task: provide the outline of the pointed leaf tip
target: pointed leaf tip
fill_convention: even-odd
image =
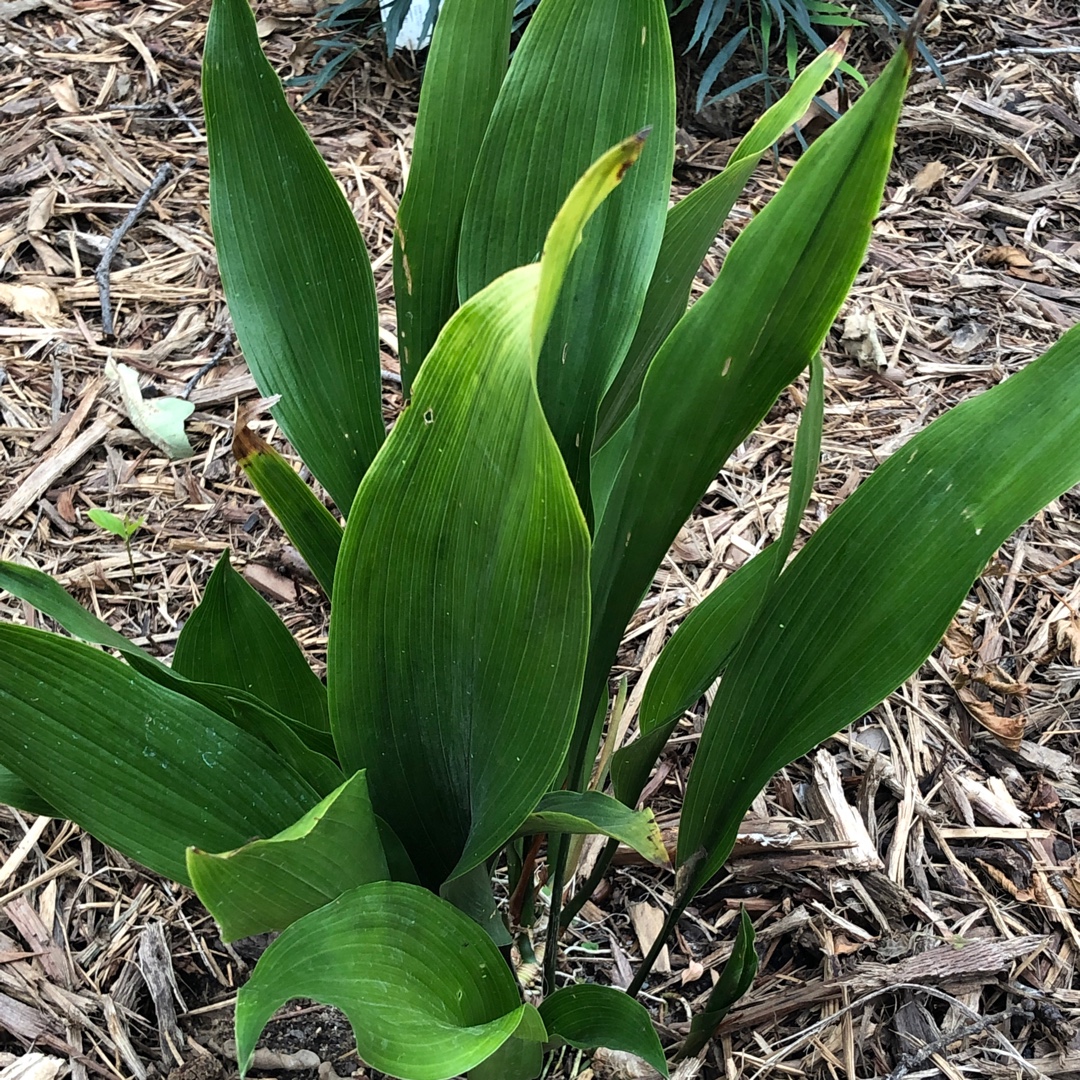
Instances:
[[[929,20],[931,12],[938,0],[922,0],[916,13],[910,22],[904,36],[903,45],[909,59],[913,61],[919,42],[919,37]]]

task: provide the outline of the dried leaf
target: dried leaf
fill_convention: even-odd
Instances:
[[[960,687],[957,691],[959,699],[970,716],[994,735],[1008,749],[1017,750],[1023,738],[1025,722],[1022,714],[1006,717],[998,714],[990,702],[981,700],[972,690]]]
[[[106,366],[106,374],[118,384],[125,411],[136,428],[173,460],[193,456],[193,450],[184,431],[184,423],[194,410],[193,403],[178,398],[164,397],[144,399],[136,371],[127,365],[117,364],[110,359]]]
[[[922,168],[912,181],[911,186],[918,194],[925,194],[938,186],[949,172],[948,166],[939,161],[931,161]]]
[[[33,285],[11,285],[0,283],[0,305],[9,309],[17,315],[26,316],[45,326],[54,326],[60,314],[59,304],[55,295],[45,287]]]
[[[643,953],[647,953],[663,929],[664,917],[662,910],[647,902],[629,904],[629,912],[633,928]],[[660,973],[667,974],[671,972],[669,953],[665,945],[653,969]]]
[[[851,312],[845,319],[841,342],[846,354],[855,360],[861,368],[874,371],[884,371],[888,365],[886,356],[878,335],[873,313],[869,310]]]

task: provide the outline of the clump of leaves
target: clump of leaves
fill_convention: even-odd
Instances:
[[[1026,519],[1080,480],[1080,328],[1007,381],[939,418],[882,465],[791,557],[819,460],[825,372],[818,353],[862,261],[883,191],[915,44],[910,40],[856,105],[814,144],[730,249],[717,280],[688,310],[692,278],[760,157],[799,116],[842,58],[837,47],[816,58],[738,146],[724,172],[669,209],[675,126],[673,64],[665,0],[542,0],[509,66],[512,0],[446,0],[426,71],[409,180],[397,217],[394,263],[402,384],[408,403],[388,436],[381,415],[378,314],[372,268],[347,201],[287,103],[260,46],[248,0],[214,0],[204,57],[212,220],[224,288],[244,355],[279,424],[346,519],[342,525],[279,455],[243,426],[233,446],[243,468],[316,574],[331,603],[326,683],[317,678],[283,622],[223,557],[180,635],[171,667],[131,644],[35,569],[0,563],[0,585],[49,614],[71,637],[0,623],[0,796],[20,807],[70,818],[136,861],[195,888],[228,938],[281,929],[238,995],[235,1033],[242,1072],[270,1015],[293,996],[339,1006],[351,1019],[363,1061],[405,1080],[539,1076],[545,1046],[607,1047],[636,1053],[666,1073],[665,1055],[637,994],[679,916],[728,858],[743,814],[773,773],[873,707],[926,659],[994,550]],[[644,688],[637,738],[597,759],[620,639],[675,536],[726,460],[801,373],[811,373],[781,536],[707,595],[669,641]],[[608,986],[556,984],[560,933],[608,863],[569,895],[571,836],[596,833],[664,865],[668,857],[650,811],[634,808],[678,718],[722,674],[685,789],[668,925],[625,993]],[[731,960],[682,1051],[696,1053],[754,976],[753,927],[743,918]],[[515,941],[523,956],[546,933],[544,999],[524,999],[505,957]],[[532,916],[544,836],[551,897],[545,930]],[[506,867],[512,903],[496,904],[491,875]]]

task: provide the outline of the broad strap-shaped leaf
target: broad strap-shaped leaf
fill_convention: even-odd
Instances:
[[[754,948],[755,932],[747,912],[744,908],[741,913],[739,928],[732,952],[710,994],[704,1009],[693,1018],[688,1036],[679,1053],[679,1058],[694,1056],[701,1051],[714,1036],[720,1023],[736,1002],[747,993],[757,973],[758,967],[758,958]]]
[[[413,386],[412,399],[360,488],[338,562],[328,656],[331,721],[341,761],[348,771],[366,767],[374,804],[404,843],[425,883],[433,888],[481,863],[506,842],[552,784],[565,753],[577,705],[588,623],[588,530],[536,395],[537,352],[561,277],[550,268],[566,266],[607,177],[619,179],[641,149],[633,138],[605,154],[575,186],[551,230],[541,262],[504,275],[459,309],[441,335]]]
[[[407,186],[399,207],[395,232],[394,275],[403,395],[408,399],[412,380],[443,327],[458,306],[456,270],[461,223],[474,170],[494,104],[508,67],[513,0],[448,0],[441,11],[426,64]]]
[[[686,310],[694,277],[763,153],[804,115],[814,96],[840,63],[848,40],[845,35],[811,62],[780,100],[767,110],[738,145],[721,173],[687,195],[668,211],[663,241],[633,342],[601,406],[596,436],[597,446],[606,441],[625,421],[636,406],[642,384],[652,358]]]
[[[332,595],[334,570],[343,534],[342,526],[283,457],[268,443],[244,424],[236,427],[232,448],[234,455],[252,484],[306,562],[328,597]]]
[[[347,201],[284,96],[278,77],[260,49],[254,16],[247,0],[213,0],[204,53],[203,87],[211,183],[211,218],[223,286],[240,345],[262,395],[282,395],[272,412],[287,436],[342,512],[347,513],[359,481],[384,438],[374,282],[365,246]]]
[[[255,834],[272,835],[300,817],[318,798],[312,788],[266,746],[216,713],[137,674],[130,667],[90,646],[26,627],[0,623],[0,761],[61,814],[147,867],[181,882],[187,882],[184,853],[189,844],[216,851],[238,847]]]
[[[468,1080],[534,1080],[542,1072],[544,1044],[548,1041],[548,1033],[538,1010],[526,1003],[521,1021],[513,1036],[501,1045],[495,1053],[468,1072]]]
[[[643,386],[632,440],[596,531],[591,568],[594,620],[582,707],[582,724],[602,691],[623,631],[674,537],[731,452],[761,420],[784,387],[792,381],[818,351],[862,261],[887,174],[896,123],[911,61],[903,49],[853,108],[813,144],[791,172],[784,186],[732,245],[717,281],[680,321],[654,358]]]
[[[52,817],[58,817],[57,811],[26,783],[7,768],[0,766],[0,803],[7,805],[31,814]]]
[[[819,529],[778,580],[729,667],[707,721],[689,779],[679,836],[679,863],[695,862],[688,892],[701,885],[726,860],[745,809],[775,771],[872,708],[915,670],[938,642],[975,579],[998,546],[1028,518],[1080,479],[1080,328],[1075,328],[1041,358],[993,389],[952,409],[892,455]]]
[[[311,809],[297,822],[269,839],[256,840],[228,853],[210,854],[191,846],[187,852],[187,870],[193,887],[220,927],[225,942],[285,927],[357,886],[390,878],[363,772],[359,772]]]
[[[589,1050],[599,1047],[636,1054],[666,1078],[668,1071],[663,1051],[647,1009],[627,994],[613,987],[594,984],[579,984],[563,988],[548,996],[540,1006],[540,1013],[550,1037],[577,1048]]]
[[[539,386],[544,409],[587,515],[591,515],[589,464],[597,408],[630,343],[661,243],[674,153],[674,83],[672,54],[664,0],[544,0],[533,16],[518,47],[494,111],[475,172],[463,221],[458,279],[461,298],[472,296],[507,270],[536,259],[551,220],[578,177],[608,146],[643,128],[653,128],[647,148],[622,189],[600,210],[590,225],[567,280],[540,363]]]
[[[819,354],[811,362],[810,386],[793,453],[792,475],[781,535],[775,543],[735,571],[693,609],[664,648],[649,675],[639,713],[639,738],[615,754],[612,770],[613,785],[620,800],[635,806],[650,772],[680,716],[696,702],[717,677],[755,617],[768,590],[789,555],[810,498],[820,458],[824,403],[823,365]]]
[[[513,940],[495,896],[488,862],[483,862],[465,874],[447,881],[440,889],[441,896],[484,928],[497,947],[504,948],[512,944]]]
[[[259,1034],[276,1009],[294,997],[308,998],[343,1010],[353,1026],[359,1058],[375,1069],[406,1080],[446,1080],[476,1066],[494,1053],[521,1025],[531,1007],[521,1003],[512,973],[484,930],[450,904],[420,887],[399,883],[384,882],[360,886],[292,924],[265,950],[248,982],[239,991],[236,1010],[236,1043],[241,1076],[247,1073]]]
[[[334,748],[329,732],[308,727],[278,713],[253,695],[224,686],[189,680],[131,642],[81,606],[53,579],[35,568],[0,562],[0,586],[36,607],[81,640],[117,650],[134,669],[153,681],[212,710],[269,745],[321,795],[328,794],[343,782],[344,778],[333,760]]]
[[[80,605],[60,584],[47,574],[33,567],[0,561],[0,588],[11,593],[54,620],[69,633],[84,641],[117,650],[135,667],[145,675],[169,678],[172,672],[165,664],[140,648]]]
[[[345,777],[335,761],[332,738],[329,732],[300,724],[279,713],[253,695],[203,683],[173,681],[172,688],[220,712],[239,727],[264,742],[309,783],[320,796],[327,796],[344,783]],[[226,708],[218,707],[223,700]]]
[[[546,794],[518,832],[523,835],[539,833],[557,834],[604,835],[626,844],[657,865],[667,865],[670,860],[652,810],[634,811],[619,801],[597,791],[578,792],[561,790]]]
[[[202,599],[182,628],[174,651],[173,670],[192,680],[245,690],[282,714],[316,729],[329,730],[326,688],[312,670],[294,637],[264,598],[231,567],[228,551],[222,554],[205,587]]]

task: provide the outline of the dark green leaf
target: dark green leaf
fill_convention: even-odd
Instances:
[[[789,554],[811,495],[819,461],[824,406],[822,361],[815,355],[811,365],[810,388],[793,455],[792,478],[781,536],[773,545],[735,571],[693,609],[665,647],[648,677],[639,715],[640,738],[615,754],[612,770],[613,785],[620,800],[634,806],[677,720],[718,677],[723,667],[755,617],[768,590]]]
[[[384,437],[377,328],[378,313],[372,271],[361,235],[343,194],[285,99],[278,77],[260,50],[254,17],[247,0],[214,0],[205,42],[203,84],[211,184],[211,217],[223,287],[240,344],[262,394],[282,396],[272,411],[288,438],[343,512],[347,513],[357,486]]]
[[[232,568],[227,550],[220,558],[204,590],[203,598],[181,630],[173,659],[173,670],[191,680],[244,690],[278,712],[316,729],[329,730],[325,686],[312,670],[294,638],[267,602]]]
[[[647,148],[625,183],[590,224],[563,291],[540,362],[539,387],[544,410],[588,515],[589,464],[597,407],[632,338],[662,238],[664,213],[669,197],[674,147],[674,86],[672,52],[663,0],[544,0],[526,28],[495,108],[478,162],[463,221],[458,282],[461,297],[472,296],[508,269],[536,260],[552,218],[579,175],[605,148],[647,126],[653,129]],[[552,72],[573,73],[558,79],[558,92],[553,92]]]
[[[60,816],[53,807],[17,776],[8,769],[0,765],[0,803],[7,805],[31,814],[53,817]]]
[[[522,835],[540,833],[559,834],[604,835],[626,844],[657,865],[667,865],[670,860],[659,829],[651,810],[634,811],[615,799],[596,791],[580,792],[561,790],[546,794],[518,832]]]
[[[693,1018],[688,1036],[679,1053],[680,1058],[693,1056],[699,1053],[715,1035],[717,1028],[730,1009],[750,989],[758,969],[758,958],[754,948],[755,932],[747,912],[743,909],[740,919],[740,924],[733,950],[701,1013]]]
[[[318,800],[314,790],[262,743],[206,707],[143,678],[126,665],[89,646],[25,627],[0,623],[0,761],[58,811],[104,841],[159,873],[187,882],[183,851],[191,844],[215,851],[238,847],[254,835],[272,835],[298,818]]]
[[[594,700],[603,688],[623,630],[675,535],[730,453],[760,421],[781,391],[816,354],[863,258],[890,161],[894,133],[911,59],[902,51],[856,105],[804,154],[779,192],[736,240],[715,283],[680,321],[654,358],[642,389],[634,436],[596,532],[591,568],[594,621],[581,715],[591,717]]]
[[[233,444],[233,453],[250,481],[305,560],[327,595],[331,597],[335,565],[343,534],[341,525],[282,456],[245,425],[241,424],[236,427]]]
[[[259,1033],[276,1010],[293,997],[309,998],[341,1009],[353,1025],[359,1058],[373,1068],[407,1080],[448,1080],[489,1058],[520,1026],[531,1006],[521,1005],[514,977],[485,931],[447,902],[416,886],[387,882],[361,886],[292,924],[268,948],[238,995],[236,1015],[237,1054],[242,1076],[247,1072]]]
[[[771,774],[873,707],[917,668],[939,640],[973,582],[997,547],[1024,521],[1080,479],[1080,328],[1074,329],[1042,357],[995,388],[954,408],[896,452],[826,521],[780,577],[732,661],[710,713],[689,779],[679,837],[679,863],[696,862],[691,885],[698,887],[721,866],[731,847],[742,815]]]
[[[461,222],[474,169],[495,101],[507,70],[513,0],[452,0],[441,13],[426,63],[407,187],[399,206],[395,242],[394,272],[403,395],[408,399],[412,380],[440,331],[458,305],[456,270]]]
[[[513,939],[499,910],[493,891],[491,876],[487,863],[481,863],[465,874],[445,883],[440,890],[441,896],[471,918],[489,934],[496,946],[502,948],[512,944]]]
[[[599,1047],[631,1053],[641,1058],[666,1077],[668,1072],[664,1054],[648,1013],[642,1005],[625,993],[612,987],[593,984],[580,984],[563,988],[548,996],[540,1006],[540,1013],[551,1037],[580,1049],[592,1049]]]
[[[57,582],[36,569],[0,562],[0,585],[54,619],[67,631],[82,640],[118,650],[135,669],[155,682],[211,709],[271,746],[323,796],[345,781],[340,771],[331,759],[334,753],[333,741],[327,731],[307,727],[277,713],[252,695],[225,687],[190,681],[140,649],[80,606]]]
[[[596,437],[597,445],[604,443],[626,420],[636,406],[643,381],[652,358],[686,310],[693,279],[763,153],[804,115],[814,96],[835,69],[842,56],[847,41],[842,39],[815,59],[799,76],[785,95],[760,118],[735,149],[723,172],[681,199],[668,212],[663,241],[634,339],[615,379],[601,405]]]
[[[193,887],[220,927],[225,942],[272,930],[281,930],[354,887],[390,878],[364,776],[361,771],[307,812],[300,820],[271,838],[254,841],[224,854],[210,854],[193,847],[187,851],[187,869]]]
[[[543,1045],[541,1041],[533,1040],[525,1040],[515,1036],[505,1041],[492,1056],[469,1071],[467,1080],[533,1080],[540,1075],[543,1065]]]

